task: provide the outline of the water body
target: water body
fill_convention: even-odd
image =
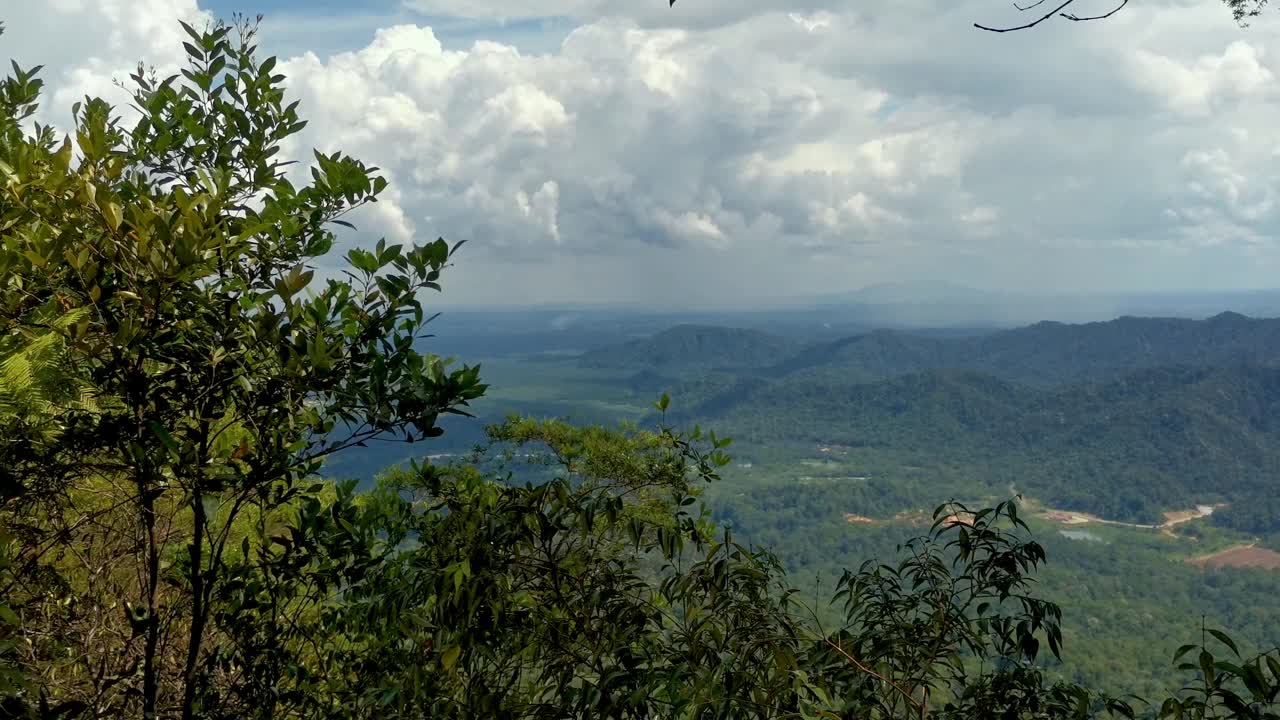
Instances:
[[[1087,530],[1059,530],[1060,534],[1070,539],[1077,540],[1083,540],[1095,542],[1104,542],[1101,537]]]

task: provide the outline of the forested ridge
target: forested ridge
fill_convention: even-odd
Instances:
[[[757,330],[685,324],[670,328],[652,337],[633,341],[617,346],[598,349],[584,354],[580,361],[584,367],[634,367],[678,371],[701,369],[766,367],[795,349],[796,342]]]
[[[16,65],[0,87],[0,606],[0,716],[14,718],[893,718],[1278,717],[1280,655],[1233,639],[1210,620],[1187,616],[1174,668],[1186,684],[1143,699],[1081,685],[1058,671],[1064,609],[1038,595],[1034,577],[1049,559],[1014,501],[979,508],[941,501],[901,552],[843,571],[822,600],[807,604],[772,552],[740,543],[698,501],[730,464],[728,440],[708,431],[679,429],[669,396],[657,400],[655,421],[616,430],[517,417],[491,426],[473,456],[438,465],[427,459],[445,416],[466,417],[488,391],[478,366],[457,365],[432,352],[430,297],[442,290],[460,245],[442,240],[406,245],[369,240],[335,258],[336,230],[388,188],[378,170],[341,153],[313,153],[301,173],[282,158],[282,146],[306,124],[272,58],[258,55],[252,21],[185,29],[188,64],[181,74],[161,79],[141,68],[130,80],[136,119],[95,98],[76,104],[69,137],[33,121],[42,88],[37,70]],[[942,372],[893,380],[942,414],[953,390],[968,398],[958,422],[986,422],[1023,400],[1025,390],[980,376]],[[377,443],[413,443],[417,462],[383,473],[372,488],[327,479],[331,459]],[[868,412],[894,411],[891,398],[869,395],[857,406]],[[343,274],[317,274],[321,259],[342,263]],[[1269,388],[1269,374],[1244,379]]]
[[[1280,471],[1275,419],[1280,393],[1280,321],[1225,313],[1203,320],[1128,317],[1080,325],[1047,322],[973,337],[939,338],[903,331],[877,331],[794,349],[763,333],[724,328],[698,327],[698,343],[687,342],[687,327],[583,355],[583,364],[630,373],[625,383],[636,392],[670,391],[681,407],[674,419],[713,425],[752,445],[845,445],[981,464],[1054,505],[1124,520],[1154,521],[1165,510],[1207,502],[1237,501],[1238,507],[1269,507],[1270,482]],[[1251,513],[1250,527],[1262,527],[1262,513]],[[1224,512],[1224,523],[1244,511]]]
[[[975,371],[943,370],[907,374],[876,382],[854,382],[834,372],[791,376],[782,380],[736,379],[683,386],[675,395],[688,409],[680,420],[710,424],[749,444],[834,444],[981,463],[1055,506],[1093,512],[1118,519],[1152,521],[1164,510],[1208,502],[1238,501],[1247,505],[1253,496],[1268,493],[1280,467],[1277,416],[1280,406],[1280,367],[1235,366],[1223,368],[1152,368],[1109,380],[1049,389],[1024,385]]]
[[[1280,362],[1280,319],[1252,318],[1228,311],[1207,319],[1121,317],[1110,321],[1074,325],[1050,322],[967,337],[940,338],[902,330],[878,330],[800,347],[793,341],[748,329],[682,326],[619,346],[592,351],[582,356],[584,366],[658,370],[758,369],[761,376],[776,378],[804,372],[837,371],[847,377],[870,380],[929,370],[971,370],[1026,384],[1049,386],[1105,378],[1141,369],[1166,366],[1213,367],[1236,365],[1273,366]]]

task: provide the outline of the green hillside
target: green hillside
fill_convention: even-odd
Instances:
[[[1109,381],[1052,389],[1033,388],[972,371],[932,371],[905,375],[874,383],[844,382],[830,376],[744,382],[700,400],[677,418],[718,428],[748,445],[837,445],[909,456],[921,463],[943,458],[980,467],[994,479],[1006,479],[1056,505],[1125,520],[1154,521],[1164,509],[1239,499],[1272,482],[1280,468],[1280,368],[1237,367],[1216,369],[1154,368]]]
[[[631,341],[624,344],[585,353],[579,361],[584,368],[624,368],[669,371],[704,370],[717,368],[732,369],[760,368],[774,364],[797,349],[794,341],[757,330],[686,324],[673,327],[648,338]]]
[[[1038,383],[1052,383],[1107,376],[1142,368],[1178,365],[1219,367],[1239,364],[1272,365],[1280,361],[1280,319],[1256,319],[1228,312],[1203,320],[1124,317],[1110,321],[1075,325],[1047,322],[957,343],[957,366],[983,370],[1007,378]]]

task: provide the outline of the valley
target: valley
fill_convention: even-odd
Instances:
[[[482,359],[483,373],[495,390],[476,405],[481,422],[455,421],[442,441],[463,450],[479,439],[478,426],[510,412],[588,423],[701,426],[733,438],[733,464],[702,495],[714,519],[748,541],[771,548],[808,587],[816,606],[838,573],[871,557],[892,557],[900,544],[928,527],[933,508],[952,498],[974,508],[1020,495],[1020,507],[1051,560],[1040,581],[1054,599],[1073,609],[1063,628],[1069,650],[1062,676],[1107,687],[1162,689],[1164,660],[1202,614],[1261,644],[1280,643],[1280,619],[1270,610],[1280,587],[1280,517],[1270,506],[1280,463],[1280,321],[1221,314],[1201,321],[1133,318],[1082,325],[1042,323],[1020,329],[954,335],[885,330],[809,343],[760,331],[687,324],[575,356],[528,358],[509,352]],[[664,419],[651,405],[665,391],[672,400]],[[387,464],[381,456],[366,465],[361,474]]]
[[[1261,645],[1280,643],[1280,620],[1271,609],[1280,586],[1280,514],[1272,500],[1280,468],[1280,322],[1225,313],[1199,321],[1131,318],[1081,325],[1046,323],[1002,331],[948,333],[880,330],[836,340],[783,337],[760,330],[686,324],[574,355],[528,357],[508,350],[477,358],[493,391],[475,405],[479,420],[450,419],[440,447],[461,454],[482,438],[481,427],[511,412],[583,423],[700,426],[733,438],[733,463],[701,495],[716,522],[732,528],[736,536],[773,550],[821,607],[832,580],[869,557],[893,557],[901,543],[928,528],[933,508],[953,498],[973,508],[1021,495],[1019,507],[1050,559],[1040,581],[1053,599],[1074,610],[1063,622],[1068,651],[1061,676],[1105,687],[1163,690],[1165,659],[1202,614]],[[397,458],[371,451],[331,468],[342,475],[368,478]],[[672,400],[664,418],[652,404],[665,391]]]

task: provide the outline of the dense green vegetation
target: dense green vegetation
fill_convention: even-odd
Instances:
[[[1188,619],[1204,616],[1230,627],[1254,646],[1269,647],[1280,642],[1280,630],[1273,611],[1275,594],[1280,591],[1280,572],[1231,568],[1202,569],[1183,562],[1187,557],[1234,545],[1246,539],[1229,533],[1214,537],[1215,529],[1199,524],[1199,541],[1164,536],[1156,531],[1091,524],[1067,528],[1054,522],[1028,520],[1051,561],[1037,577],[1041,594],[1064,606],[1063,633],[1069,650],[1055,667],[1067,679],[1114,692],[1136,692],[1150,697],[1168,688],[1175,675],[1159,661],[1181,644]],[[916,485],[895,480],[871,481],[856,491],[847,483],[797,483],[794,470],[779,481],[762,478],[769,470],[756,466],[754,479],[726,470],[726,481],[705,494],[716,520],[732,523],[740,537],[772,547],[808,599],[820,598],[850,559],[892,556],[899,545],[921,530],[907,521],[886,521],[875,524],[849,523],[843,513],[867,510],[858,502],[867,497],[887,508],[880,517],[892,518],[898,509],[919,507],[919,501],[932,487],[943,493],[968,490],[955,477],[940,470],[921,474]],[[896,489],[881,500],[879,490]]]
[[[1055,506],[1092,512],[1114,519],[1157,522],[1162,511],[1207,503],[1240,501],[1267,487],[1280,470],[1280,445],[1275,418],[1280,410],[1280,369],[1235,367],[1220,369],[1152,369],[1111,381],[1050,391],[1022,386],[987,375],[961,371],[940,371],[907,375],[876,383],[850,383],[831,378],[793,378],[736,389],[731,398],[716,393],[683,420],[711,423],[750,444],[785,443],[809,445],[835,444],[915,458],[906,464],[929,464],[939,459],[981,467],[995,488],[1013,484]]]
[[[939,338],[882,330],[814,345],[788,355],[769,335],[699,329],[701,343],[691,344],[679,333],[662,333],[619,349],[590,352],[582,362],[626,374],[625,384],[640,393],[669,389],[683,410],[676,420],[712,424],[753,446],[837,444],[895,456],[909,464],[931,464],[938,458],[981,467],[994,488],[1015,484],[1054,505],[1126,520],[1157,522],[1162,511],[1206,503],[1246,501],[1280,472],[1276,421],[1280,391],[1280,322],[1224,313],[1204,321],[1132,318],[1076,326],[1050,323],[973,337]],[[1264,532],[1260,512],[1234,526]],[[734,356],[753,359],[733,371],[728,359]],[[664,371],[678,358],[683,374]],[[1225,523],[1241,517],[1239,510],[1222,515]],[[715,348],[714,338],[725,339],[725,348]]]
[[[516,417],[473,433],[474,453],[436,464],[429,449],[368,485],[324,480],[340,473],[332,460],[384,441],[443,449],[444,416],[467,417],[488,391],[475,366],[456,367],[424,349],[427,306],[457,248],[441,240],[408,247],[375,242],[346,252],[344,274],[320,281],[315,270],[335,245],[334,227],[387,188],[378,171],[342,154],[314,154],[308,179],[290,175],[279,149],[303,126],[271,58],[258,58],[251,23],[186,29],[188,65],[178,77],[133,76],[133,127],[102,99],[76,105],[74,141],[32,122],[41,82],[18,65],[0,87],[0,629],[0,718],[82,718],[899,718],[1278,717],[1280,657],[1241,613],[1247,644],[1185,616],[1180,634],[1194,641],[1171,652],[1184,688],[1152,687],[1150,701],[1107,692],[1130,675],[1088,686],[1064,663],[1066,641],[1112,650],[1103,639],[1064,629],[1062,608],[1036,591],[1035,577],[1048,559],[1020,504],[981,496],[972,504],[945,502],[918,516],[920,527],[886,524],[860,548],[845,535],[807,553],[784,552],[791,565],[835,573],[811,601],[795,590],[777,554],[737,541],[698,500],[723,484],[729,442],[712,433],[676,431],[667,395],[656,404],[657,422],[615,430]],[[957,391],[967,404],[952,431],[1013,413],[1024,389],[964,373],[895,378],[894,391],[924,399],[931,418],[942,423]],[[811,490],[876,479],[838,476],[830,460],[799,483],[778,482],[748,506],[713,511],[767,540],[771,528],[748,513],[792,512]],[[962,474],[880,486],[890,495],[861,494],[863,502],[911,502],[922,494],[972,495],[979,487]],[[739,423],[737,393],[773,393],[777,386],[718,375],[691,390],[727,396],[721,413]],[[605,417],[641,411],[634,394],[654,377],[634,377],[583,406]],[[906,545],[852,569],[835,563],[890,539]],[[859,392],[856,407],[870,413],[898,411],[895,399]],[[505,400],[530,407],[547,399],[514,385]],[[798,440],[792,427],[775,444]]]
[[[862,381],[833,369],[813,369],[774,379],[752,372],[663,373],[634,366],[583,371],[570,362],[532,365],[508,359],[489,365],[500,387],[475,409],[497,419],[510,398],[524,413],[602,420],[629,418],[656,423],[657,415],[643,412],[642,399],[667,386],[679,405],[666,418],[683,424],[699,421],[735,436],[735,464],[724,471],[726,480],[704,494],[716,521],[733,525],[738,536],[773,548],[811,599],[815,577],[836,578],[841,568],[869,557],[888,557],[920,527],[894,517],[953,496],[975,504],[993,502],[1018,490],[1041,506],[1089,510],[1116,521],[1159,522],[1163,511],[1187,509],[1201,503],[1231,501],[1212,516],[1176,527],[1170,536],[1155,530],[1088,524],[1082,540],[1058,534],[1065,526],[1041,520],[1033,523],[1054,560],[1040,578],[1046,594],[1069,608],[1063,631],[1087,647],[1066,657],[1062,672],[1093,687],[1150,692],[1166,687],[1173,676],[1158,661],[1178,643],[1187,618],[1203,614],[1241,628],[1261,647],[1280,642],[1280,626],[1267,609],[1280,586],[1280,575],[1261,570],[1195,567],[1184,560],[1256,539],[1273,548],[1277,516],[1272,510],[1275,370],[1266,365],[1153,367],[1080,383],[1027,385],[971,371],[945,370],[900,375],[883,381]],[[879,520],[873,525],[846,522],[845,512]],[[1186,321],[1187,327],[1209,329],[1211,323]],[[1056,325],[1071,337],[1077,328]]]

